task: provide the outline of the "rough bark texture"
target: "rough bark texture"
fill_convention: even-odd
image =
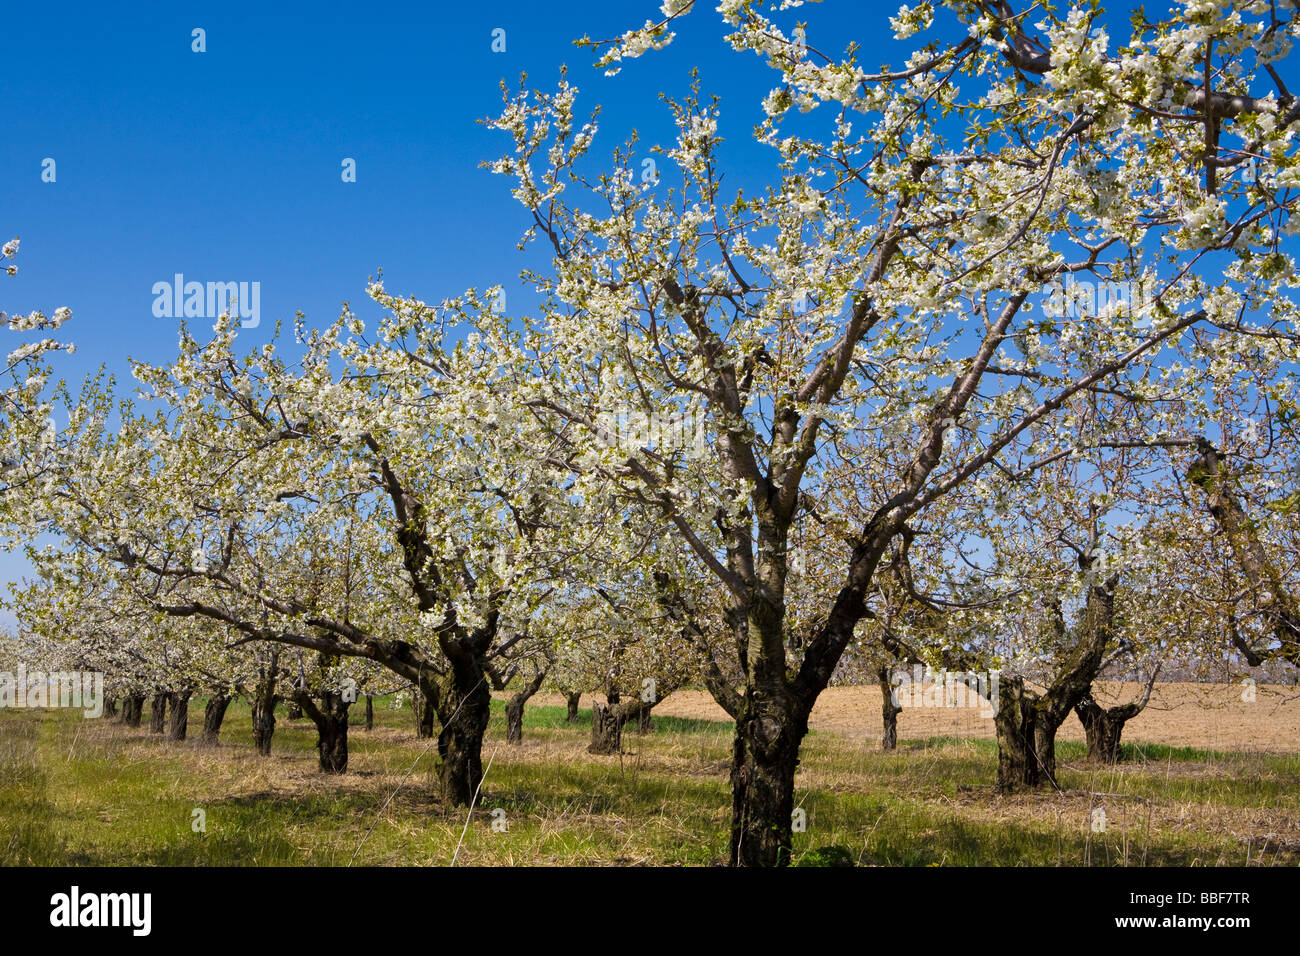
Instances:
[[[1122,759],[1121,737],[1126,723],[1141,713],[1149,702],[1160,668],[1157,666],[1146,683],[1143,694],[1137,701],[1109,708],[1100,707],[1089,692],[1075,707],[1075,712],[1084,726],[1087,745],[1087,759],[1110,764]]]
[[[482,780],[482,741],[490,719],[491,693],[483,653],[475,647],[461,645],[455,649],[455,656],[449,659],[449,667],[431,696],[441,728],[438,735],[439,773],[444,799],[453,806],[468,806],[474,799]]]
[[[547,668],[535,670],[533,678],[523,685],[508,701],[506,706],[507,728],[507,743],[516,744],[522,743],[523,715],[525,706],[528,700],[537,693],[547,674]]]
[[[895,689],[891,681],[892,669],[889,665],[882,665],[878,672],[878,679],[882,694],[882,711],[883,727],[881,745],[883,751],[891,751],[897,748],[897,717],[903,708],[893,702]]]
[[[186,740],[188,723],[188,705],[193,689],[186,689],[181,691],[172,692],[167,695],[168,712],[167,735],[169,739],[177,741]]]
[[[159,692],[153,695],[150,700],[150,734],[163,734],[165,730],[165,714],[167,699],[167,693]]]
[[[1117,577],[1112,575],[1089,586],[1082,616],[1074,628],[1073,643],[1069,644],[1050,686],[1040,695],[1026,688],[1022,678],[1003,678],[995,724],[999,744],[998,789],[1006,792],[1022,787],[1057,786],[1055,774],[1055,735],[1067,716],[1091,691],[1092,684],[1100,671],[1106,650],[1114,635],[1115,592]],[[1067,632],[1058,604],[1054,611],[1054,624],[1059,644],[1066,644]],[[1080,566],[1087,573],[1094,559],[1081,557]]]
[[[566,719],[568,723],[576,723],[579,718],[579,705],[581,692],[566,692],[567,715]]]
[[[143,695],[132,695],[124,698],[122,704],[122,711],[121,718],[124,725],[132,727],[139,727],[141,723],[145,698]]]
[[[1034,705],[1035,695],[1024,687],[1023,677],[1003,678],[999,694],[998,708],[994,718],[998,747],[997,788],[1002,791],[1010,791],[1023,787],[1036,788],[1042,780],[1043,763],[1035,749],[1037,712]]]
[[[104,707],[104,712],[105,716],[114,717],[118,715],[118,702],[116,698],[107,698]]]
[[[413,694],[413,705],[417,735],[421,738],[431,738],[435,736],[435,730],[437,722],[437,712],[435,707],[431,705],[426,695],[417,688]]]
[[[276,684],[273,677],[259,680],[250,699],[254,741],[257,752],[263,756],[270,756],[273,733],[276,721],[274,710],[278,699],[275,693]]]
[[[807,731],[807,711],[797,702],[784,696],[765,699],[747,695],[737,726],[731,771],[733,806],[730,849],[731,866],[787,866],[791,856],[794,779],[799,762],[799,747]]]
[[[1088,759],[1109,764],[1117,762],[1121,759],[1122,752],[1120,741],[1124,725],[1128,718],[1121,713],[1117,714],[1113,718],[1109,711],[1089,698],[1076,705],[1075,711],[1085,729]],[[1126,708],[1115,708],[1116,711],[1122,711]]]
[[[205,706],[203,728],[200,742],[207,746],[218,746],[220,730],[231,699],[224,691],[216,691],[211,694]]]
[[[505,709],[507,724],[507,744],[518,744],[522,742],[523,715],[525,700],[516,695],[507,700]]]
[[[621,753],[621,736],[624,721],[617,704],[609,705],[593,700],[592,707],[592,729],[588,752],[592,754],[605,755]]]
[[[337,691],[324,691],[319,696],[319,703],[306,690],[298,689],[295,693],[295,701],[302,713],[311,719],[317,728],[318,736],[319,767],[322,772],[341,774],[346,772],[348,761],[348,747],[347,740],[349,703]]]
[[[374,717],[373,696],[368,694],[365,697],[365,721],[364,728],[367,732],[373,730],[374,722]]]

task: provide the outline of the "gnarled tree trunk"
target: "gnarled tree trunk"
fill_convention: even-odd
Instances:
[[[1122,759],[1121,737],[1126,723],[1142,712],[1150,701],[1154,684],[1160,672],[1160,666],[1156,665],[1139,700],[1107,709],[1100,706],[1089,693],[1081,699],[1074,709],[1084,727],[1087,744],[1087,756],[1089,760],[1112,764]]]
[[[437,722],[437,710],[430,702],[429,698],[417,687],[412,697],[417,735],[421,738],[431,738],[435,736],[435,730]]]
[[[188,704],[192,693],[192,689],[185,690],[172,692],[167,695],[169,714],[167,735],[169,739],[177,741],[186,740],[188,721]]]
[[[129,695],[122,700],[121,718],[124,725],[131,727],[140,727],[145,699],[144,695]]]
[[[263,677],[256,685],[250,699],[254,741],[257,752],[263,756],[270,756],[271,746],[276,720],[274,712],[278,699],[275,693],[276,683],[274,677]]]
[[[588,752],[592,754],[605,755],[621,753],[621,737],[624,720],[617,703],[603,704],[597,700],[592,702],[592,730]]]
[[[491,697],[484,656],[481,651],[464,645],[455,649],[454,657],[449,655],[449,669],[435,689],[431,687],[430,692],[441,727],[438,737],[439,773],[444,799],[453,806],[468,806],[474,799],[482,780],[482,741],[490,720]]]
[[[730,850],[731,866],[784,866],[789,864],[792,847],[792,827],[794,780],[799,763],[799,747],[807,731],[807,711],[787,695],[754,694],[752,688],[742,704],[742,712],[737,718],[731,772],[733,799]]]
[[[878,671],[879,684],[882,694],[882,707],[883,729],[881,741],[882,751],[891,751],[897,748],[897,717],[902,709],[901,705],[895,702],[895,688],[892,682],[892,667],[883,664]]]
[[[534,676],[526,683],[508,700],[506,705],[507,731],[507,743],[515,744],[522,743],[523,715],[526,702],[537,693],[546,676],[548,668],[542,668],[535,671]]]
[[[165,716],[167,697],[166,692],[156,692],[150,699],[150,734],[163,734],[165,729]]]
[[[994,721],[998,745],[997,789],[1004,792],[1025,788],[1033,789],[1045,784],[1055,785],[1055,735],[1060,723],[1053,723],[1040,696],[1025,687],[1023,678],[1018,676],[1003,680]]]
[[[576,723],[579,718],[579,705],[581,692],[565,692],[567,711],[566,721],[569,723]]]
[[[319,695],[320,701],[319,705],[310,693],[303,689],[296,689],[295,701],[302,712],[312,720],[318,731],[317,748],[319,752],[319,764],[321,771],[338,774],[346,772],[348,761],[347,735],[349,702],[345,700],[341,693],[334,691],[324,691]]]
[[[218,746],[220,730],[231,699],[224,691],[214,691],[209,698],[205,706],[203,728],[201,738],[201,743],[207,746]]]
[[[1104,655],[1114,633],[1115,589],[1119,578],[1113,575],[1089,586],[1082,617],[1075,628],[1076,637],[1058,668],[1051,685],[1040,695],[1026,688],[1022,677],[1003,679],[995,725],[999,746],[997,789],[1005,791],[1048,784],[1056,788],[1055,735],[1069,713],[1090,691],[1092,683],[1101,669]],[[1055,611],[1054,627],[1059,641],[1064,644],[1067,633],[1058,602]],[[1080,566],[1086,573],[1093,566],[1094,558],[1080,557]]]
[[[1120,760],[1122,753],[1120,741],[1124,724],[1128,718],[1121,713],[1127,708],[1113,708],[1120,712],[1112,719],[1111,713],[1089,697],[1075,706],[1075,712],[1084,726],[1087,745],[1087,759],[1110,764]]]

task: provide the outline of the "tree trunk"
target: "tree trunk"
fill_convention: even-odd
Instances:
[[[603,755],[622,753],[621,735],[624,719],[617,704],[606,705],[595,699],[592,705],[592,725],[591,740],[587,751],[592,754]]]
[[[637,731],[639,735],[643,735],[652,732],[653,728],[652,715],[652,705],[646,704],[637,709]]]
[[[131,727],[139,727],[141,723],[145,696],[141,695],[131,695],[123,699],[122,710],[122,721],[124,725]]]
[[[1097,704],[1090,693],[1076,704],[1075,711],[1085,729],[1087,745],[1087,756],[1089,760],[1112,764],[1123,759],[1121,739],[1125,725],[1144,710],[1150,700],[1153,689],[1161,669],[1157,664],[1146,684],[1141,697],[1136,701],[1106,709]]]
[[[420,738],[431,738],[435,736],[435,728],[437,721],[437,715],[436,708],[430,704],[429,700],[423,692],[417,688],[413,696],[413,703],[417,733]]]
[[[250,700],[252,715],[253,733],[256,750],[261,756],[269,756],[271,752],[271,745],[276,721],[274,711],[277,700],[275,693],[275,682],[273,678],[262,678],[258,683]]]
[[[807,715],[800,710],[795,702],[756,698],[751,700],[747,694],[736,726],[731,773],[733,797],[730,850],[730,865],[735,866],[787,866],[791,857],[794,778],[799,762],[799,747],[807,731]]]
[[[474,799],[482,780],[482,743],[490,718],[491,694],[483,653],[462,647],[458,649],[457,659],[449,660],[449,668],[433,698],[437,715],[442,725],[438,736],[439,770],[444,799],[452,806],[468,806]]]
[[[524,708],[528,700],[539,690],[549,668],[549,663],[546,668],[536,669],[532,678],[521,686],[519,690],[509,699],[506,706],[507,728],[507,743],[517,744],[522,742],[523,719]]]
[[[579,703],[582,692],[566,692],[567,714],[567,723],[576,723],[579,718]]]
[[[117,716],[118,712],[118,702],[116,698],[107,698],[105,702],[104,715],[111,717]]]
[[[186,740],[188,720],[188,705],[193,689],[187,689],[183,691],[168,693],[167,698],[169,707],[168,738],[177,741]]]
[[[897,718],[902,709],[901,704],[896,704],[894,700],[895,688],[892,682],[892,667],[888,665],[882,665],[878,672],[879,683],[882,694],[882,707],[883,729],[881,744],[883,751],[891,751],[896,749],[897,743]]]
[[[286,704],[286,718],[291,721],[297,720],[303,718],[303,711],[300,705],[296,701],[291,701]]]
[[[342,694],[334,691],[321,692],[319,706],[308,692],[300,689],[295,692],[295,701],[302,712],[312,720],[318,731],[319,766],[322,772],[341,774],[346,772],[348,760],[347,734],[349,702],[344,699]]]
[[[1034,752],[1036,736],[1036,712],[1033,693],[1025,690],[1023,678],[1018,676],[1003,680],[999,696],[998,709],[994,718],[998,749],[997,790],[1006,792],[1023,787],[1036,788],[1040,782],[1039,763]]]
[[[1122,754],[1120,741],[1126,717],[1117,714],[1114,720],[1110,712],[1091,699],[1086,699],[1076,706],[1075,711],[1085,729],[1088,760],[1110,764],[1120,761]]]
[[[507,701],[505,710],[507,722],[507,743],[518,744],[522,742],[522,734],[523,714],[525,701],[520,694],[516,694]]]
[[[165,729],[165,714],[167,694],[163,692],[157,692],[152,697],[150,703],[150,715],[151,719],[150,734],[163,734]]]
[[[219,742],[219,733],[231,698],[223,692],[214,692],[209,698],[205,706],[203,730],[201,737],[201,743],[208,746],[217,746]]]
[[[367,732],[373,730],[374,722],[374,717],[373,696],[367,694],[365,700],[365,723],[364,728]]]

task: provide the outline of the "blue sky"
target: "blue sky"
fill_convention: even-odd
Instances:
[[[519,270],[535,255],[515,249],[526,222],[506,180],[477,167],[505,149],[506,139],[475,122],[500,110],[499,83],[527,71],[531,84],[550,88],[567,63],[583,114],[598,101],[604,106],[597,153],[610,150],[635,125],[645,145],[672,137],[660,92],[684,92],[691,66],[699,66],[705,92],[720,94],[734,162],[734,184],[766,164],[767,153],[746,140],[774,77],[757,57],[730,52],[710,4],[686,18],[671,49],[630,63],[619,76],[608,79],[572,41],[583,34],[607,38],[658,15],[657,3],[473,4],[251,4],[30,4],[7,7],[0,32],[0,130],[0,239],[20,235],[19,276],[0,285],[0,308],[15,313],[67,305],[75,316],[64,331],[79,351],[60,358],[59,373],[73,382],[104,364],[129,389],[126,357],[165,363],[175,352],[176,321],[154,317],[152,285],[182,272],[187,280],[260,282],[261,325],[240,334],[250,347],[269,339],[275,322],[303,310],[310,324],[328,324],[348,300],[362,316],[375,314],[364,294],[366,279],[382,266],[388,289],[434,301],[472,286],[505,283],[513,296]],[[902,48],[887,49],[889,5],[843,4],[809,9],[809,20],[846,16],[861,27],[834,33],[837,45],[855,37],[865,44],[865,63],[902,59]],[[17,554],[0,555],[0,583],[23,575],[27,563]],[[345,157],[356,160],[356,183],[340,179]],[[492,52],[492,31],[505,29],[506,52]],[[192,51],[193,29],[205,30],[206,52]],[[41,181],[44,159],[54,159],[55,182]]]
[[[276,321],[304,311],[309,324],[327,325],[347,300],[363,318],[376,314],[363,292],[368,277],[382,267],[388,290],[435,301],[472,286],[506,285],[511,313],[531,300],[516,280],[520,268],[543,265],[545,249],[516,250],[526,214],[510,195],[511,181],[478,167],[507,149],[508,139],[475,122],[500,111],[500,83],[527,71],[531,85],[553,88],[561,63],[580,90],[579,113],[603,105],[594,156],[605,156],[636,126],[644,149],[674,136],[660,93],[684,94],[692,67],[699,67],[703,93],[720,95],[728,189],[751,193],[771,166],[771,152],[749,138],[776,75],[756,56],[731,51],[710,0],[681,21],[672,47],[630,62],[612,79],[592,66],[593,54],[572,45],[580,35],[609,38],[659,15],[657,0],[544,4],[486,1],[472,4],[202,4],[38,3],[7,7],[0,22],[0,241],[20,235],[19,277],[0,280],[0,309],[15,313],[69,306],[74,319],[62,330],[79,352],[58,358],[58,373],[73,382],[103,365],[118,376],[119,391],[132,389],[126,358],[166,363],[176,352],[176,319],[154,317],[152,286],[182,272],[187,280],[260,282],[261,325],[240,334],[248,348],[269,340]],[[855,39],[865,68],[901,63],[914,42],[894,42],[888,21],[898,4],[841,1],[803,6],[811,43],[834,55]],[[0,553],[0,585],[25,573],[21,555]],[[345,184],[340,175],[344,158],[356,160],[357,182]],[[206,52],[192,51],[193,29],[205,30]],[[492,52],[493,30],[505,30],[505,53]],[[44,159],[55,160],[56,181],[42,182]]]

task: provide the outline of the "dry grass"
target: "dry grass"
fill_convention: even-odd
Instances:
[[[436,750],[414,735],[409,712],[378,707],[375,731],[352,730],[349,773],[337,777],[317,772],[311,723],[279,720],[273,757],[259,758],[252,749],[247,709],[232,706],[219,750],[169,742],[107,721],[85,722],[66,712],[0,712],[0,754],[7,766],[0,784],[0,862],[52,864],[333,864],[488,865],[720,863],[726,856],[730,727],[701,693],[680,691],[658,707],[654,734],[627,734],[622,757],[590,757],[585,727],[567,725],[557,698],[530,702],[523,745],[507,747],[498,706],[483,753],[492,763],[476,811],[442,806],[432,774]],[[1288,733],[1298,709],[1279,689],[1261,688],[1255,705],[1242,704],[1239,689],[1165,684],[1158,693],[1159,707],[1133,723],[1128,761],[1110,768],[1087,764],[1073,717],[1059,750],[1062,791],[999,796],[992,788],[996,755],[990,724],[973,712],[904,711],[899,752],[878,753],[879,697],[877,688],[832,688],[814,712],[795,797],[809,824],[795,839],[796,856],[819,846],[840,845],[862,864],[1145,864],[1268,865],[1300,862],[1300,734]],[[190,828],[194,809],[206,812],[206,833]],[[1106,832],[1091,831],[1092,812],[1106,812]]]

